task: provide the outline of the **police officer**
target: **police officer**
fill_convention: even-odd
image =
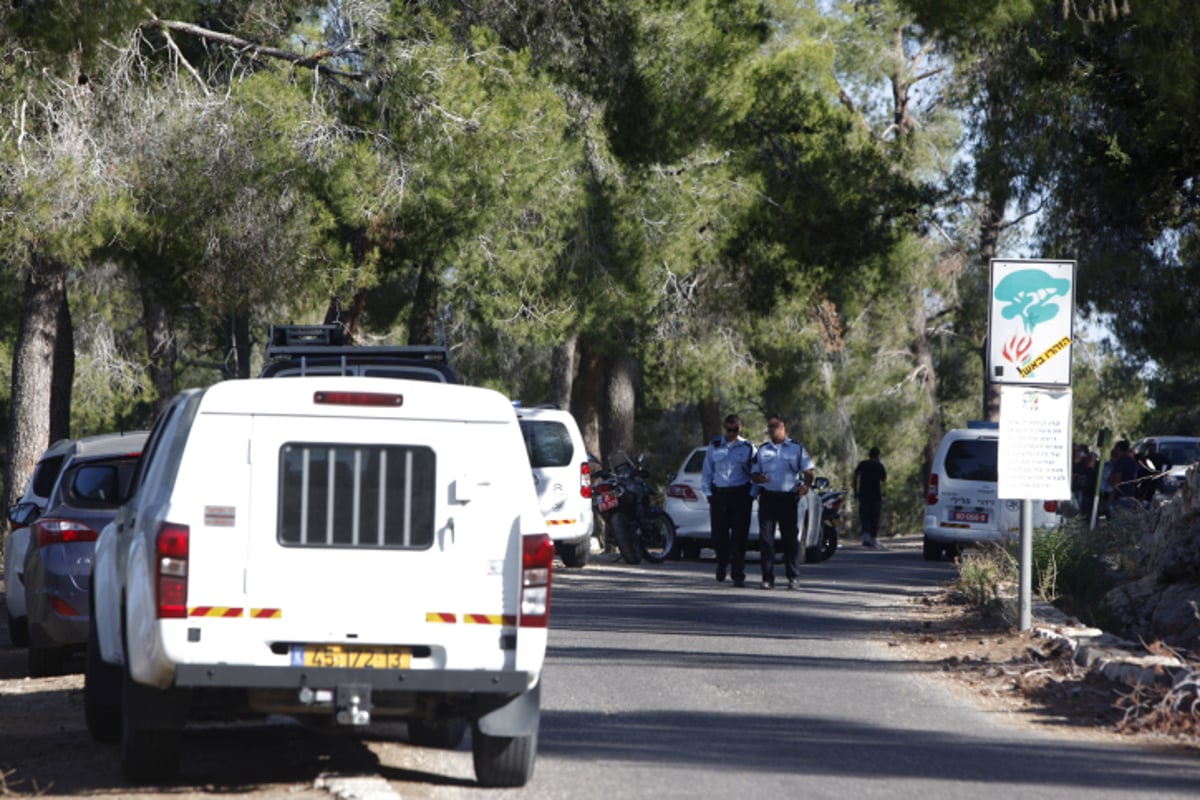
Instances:
[[[769,439],[757,448],[752,474],[759,505],[758,511],[763,589],[772,589],[774,585],[774,539],[777,526],[784,546],[785,566],[789,589],[799,589],[799,554],[798,503],[800,496],[806,494],[812,481],[814,464],[803,445],[788,438],[786,423],[780,416],[772,414],[768,419]]]
[[[745,574],[744,561],[749,529],[751,509],[751,467],[755,454],[755,447],[739,434],[742,428],[740,418],[731,414],[724,419],[724,436],[715,437],[708,446],[702,469],[702,490],[709,502],[711,531],[717,559],[716,578],[718,582],[723,582],[731,566],[734,587],[744,586]]]

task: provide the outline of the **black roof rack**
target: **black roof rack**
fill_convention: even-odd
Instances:
[[[344,330],[340,324],[323,325],[270,325],[268,331],[268,342],[265,355],[268,361],[276,359],[321,356],[334,356],[375,355],[401,357],[411,359],[449,363],[449,352],[447,347],[419,345],[350,345]]]

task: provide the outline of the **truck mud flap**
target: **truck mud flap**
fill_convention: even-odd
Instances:
[[[480,732],[493,737],[515,737],[536,734],[539,726],[540,712],[540,698],[541,680],[533,688],[517,696],[504,705],[481,716],[477,722]]]

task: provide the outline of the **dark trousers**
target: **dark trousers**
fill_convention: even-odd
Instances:
[[[750,521],[752,500],[748,487],[714,488],[710,503],[710,524],[718,571],[723,575],[727,568],[731,568],[731,578],[740,581],[745,579],[745,557]]]
[[[775,555],[774,540],[777,528],[783,545],[786,576],[790,579],[798,579],[799,572],[798,494],[789,492],[765,492],[760,492],[758,512],[762,579],[769,583],[774,583],[774,561]]]
[[[869,498],[860,496],[858,503],[860,522],[863,534],[873,537],[877,537],[882,507],[881,498]]]

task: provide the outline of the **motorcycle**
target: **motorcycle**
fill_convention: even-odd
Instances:
[[[815,480],[812,488],[820,502],[821,513],[820,520],[820,533],[818,542],[805,550],[805,561],[810,563],[827,560],[834,555],[838,547],[840,510],[846,494],[846,490],[831,490],[828,478],[821,477]]]
[[[624,462],[611,469],[601,469],[595,472],[592,495],[596,511],[603,519],[616,544],[622,558],[629,564],[638,564],[643,558],[650,563],[662,563],[670,554],[675,544],[675,529],[672,520],[657,503],[658,490],[649,483],[649,473],[642,465],[642,457],[635,463],[626,456]]]

